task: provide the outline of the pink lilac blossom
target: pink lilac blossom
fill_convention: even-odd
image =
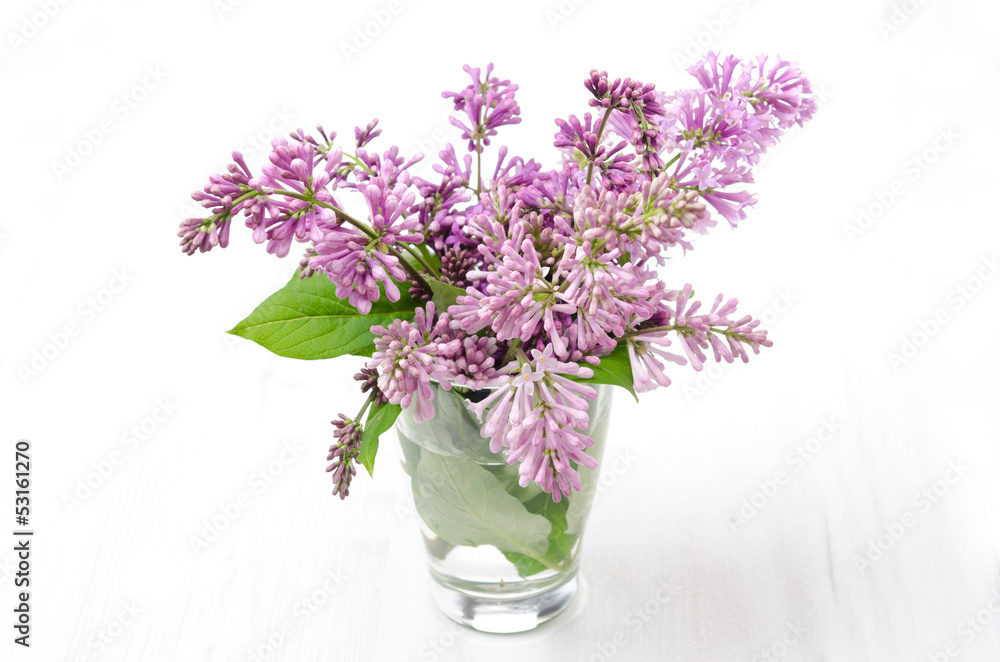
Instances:
[[[636,391],[640,393],[651,391],[658,387],[668,387],[672,382],[665,372],[661,359],[682,366],[687,364],[686,358],[665,350],[671,343],[667,333],[662,331],[645,334],[641,333],[626,339],[627,349],[633,376],[633,384]]]
[[[252,182],[253,176],[241,153],[235,150],[232,154],[234,163],[228,164],[227,173],[212,175],[209,184],[201,191],[193,193],[191,197],[213,213],[208,219],[190,218],[184,220],[178,233],[181,238],[180,246],[186,254],[191,255],[198,251],[205,252],[218,245],[223,248],[228,246],[232,216],[242,212],[248,217],[248,225],[270,211],[267,203],[264,189],[258,182]]]
[[[456,352],[449,367],[452,379],[456,385],[476,390],[481,389],[495,382],[497,375],[495,365],[498,348],[497,339],[489,337],[466,336],[461,339],[461,343]]]
[[[499,127],[520,122],[520,109],[515,99],[515,92],[519,88],[508,80],[491,77],[493,67],[492,63],[487,66],[485,77],[481,77],[481,70],[467,65],[463,67],[472,79],[472,83],[460,92],[443,92],[442,96],[453,101],[455,110],[463,112],[466,117],[465,121],[455,117],[450,118],[451,123],[462,131],[462,137],[468,141],[469,152],[482,151],[482,147],[490,145],[490,138],[496,135]]]
[[[446,390],[450,390],[448,362],[460,348],[461,341],[450,338],[449,328],[450,320],[447,312],[435,317],[435,307],[433,302],[416,310],[413,322],[396,319],[387,327],[373,326],[371,330],[375,336],[375,351],[367,366],[379,371],[378,387],[390,403],[399,405],[405,409],[413,407],[415,422],[430,420],[434,416],[432,380],[436,381]]]
[[[528,341],[541,326],[547,331],[557,352],[561,355],[565,352],[565,341],[556,327],[554,315],[576,313],[576,306],[566,300],[546,278],[537,252],[531,239],[525,237],[520,243],[506,242],[500,248],[499,255],[483,250],[488,262],[495,266],[493,270],[469,274],[473,280],[486,279],[485,294],[472,287],[468,288],[467,295],[458,298],[457,305],[450,309],[454,317],[454,325],[472,334],[489,326],[498,340],[518,339]]]
[[[432,237],[435,250],[442,251],[448,246],[459,243],[461,239],[460,229],[464,225],[465,215],[460,206],[468,202],[472,196],[468,189],[472,160],[470,155],[466,154],[464,164],[460,164],[454,153],[454,148],[450,145],[439,154],[443,163],[434,165],[434,169],[440,176],[440,181],[436,183],[419,177],[413,177],[413,182],[422,198],[410,210],[417,214],[423,232]]]
[[[492,176],[493,181],[497,183],[502,182],[509,188],[518,188],[532,183],[543,171],[541,165],[532,159],[527,161],[517,155],[507,159],[508,149],[505,145],[498,148],[497,163]]]
[[[339,157],[327,158],[313,143],[292,141],[282,138],[272,140],[272,151],[269,157],[269,163],[262,167],[264,185],[272,189],[287,190],[291,194],[271,197],[272,212],[253,226],[255,242],[260,243],[267,241],[267,251],[281,257],[287,256],[293,239],[301,242],[321,240],[323,234],[322,225],[333,221],[335,214],[330,208],[317,205],[303,197],[330,204],[337,203],[327,186],[336,176],[334,172],[340,161]]]
[[[601,176],[608,187],[617,189],[628,188],[636,179],[635,169],[632,163],[634,155],[623,152],[628,144],[623,140],[614,145],[607,145],[599,143],[596,133],[598,127],[594,126],[591,115],[586,113],[582,122],[573,114],[567,120],[557,119],[556,123],[561,130],[555,134],[555,144],[567,157],[575,160],[579,158],[585,163],[593,163],[596,172]]]
[[[795,64],[778,58],[771,64],[767,55],[759,55],[754,62],[743,61],[731,54],[720,61],[718,54],[711,53],[688,70],[701,84],[703,89],[713,91],[718,98],[734,93],[749,100],[755,112],[762,114],[766,112],[773,116],[779,128],[786,129],[796,124],[800,126],[814,115],[815,104],[810,83]]]
[[[597,393],[593,388],[568,379],[568,377],[591,377],[594,371],[571,363],[561,362],[554,358],[553,348],[550,344],[543,350],[532,350],[530,360],[525,357],[505,367],[506,382],[484,400],[471,406],[480,418],[488,411],[481,434],[490,439],[490,449],[495,453],[505,449],[508,463],[519,463],[520,485],[537,484],[557,502],[573,490],[581,490],[580,477],[573,464],[593,469],[597,466],[596,460],[584,451],[594,442],[580,431],[588,427],[587,409]]]
[[[414,194],[408,188],[407,183],[400,182],[393,189],[380,177],[375,177],[361,190],[369,208],[371,230],[366,233],[351,225],[338,225],[329,227],[314,249],[316,254],[307,261],[309,268],[326,274],[337,287],[337,297],[348,299],[363,314],[367,314],[380,296],[382,287],[389,301],[399,301],[401,292],[395,282],[405,280],[406,276],[398,257],[390,253],[390,249],[401,244],[423,242],[423,235],[415,231],[420,224],[417,216],[404,217],[404,213],[413,204]]]
[[[738,302],[734,297],[724,302],[721,294],[717,296],[708,314],[697,314],[702,306],[701,302],[692,299],[693,287],[688,283],[682,290],[667,292],[651,317],[633,326],[628,342],[630,360],[637,390],[651,390],[655,384],[666,386],[661,376],[662,368],[654,354],[679,365],[689,363],[697,371],[702,370],[707,357],[704,350],[711,348],[714,361],[732,363],[737,357],[748,363],[747,346],[756,354],[761,347],[769,347],[773,344],[765,331],[759,329],[760,321],[748,316],[733,318]],[[671,345],[670,334],[674,336],[685,356],[667,352],[663,348]]]
[[[620,252],[617,248],[609,251],[595,250],[593,241],[587,240],[581,245],[567,248],[559,264],[560,284],[566,284],[560,298],[576,307],[579,324],[573,330],[575,347],[581,351],[602,354],[611,352],[625,332],[627,320],[634,317],[645,319],[653,313],[648,301],[653,292],[653,286],[644,286],[645,275],[631,263],[617,264]]]

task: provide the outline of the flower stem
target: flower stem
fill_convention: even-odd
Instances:
[[[686,325],[665,325],[653,327],[634,329],[626,332],[621,339],[627,339],[633,337],[650,333],[657,333],[665,331],[675,331],[679,333],[696,333],[695,329]],[[709,325],[707,331],[710,333],[714,333],[718,335],[732,336],[738,338],[746,337],[734,331],[729,327],[723,328]]]
[[[678,152],[666,163],[662,169],[662,171],[665,171],[682,156],[682,152]]]
[[[404,250],[408,252],[430,275],[435,276],[439,275],[439,272],[426,262],[418,252],[408,243],[405,242],[400,244]]]
[[[653,327],[632,329],[626,332],[621,339],[625,339],[636,336],[651,333],[657,333],[665,331],[679,331],[683,329],[687,329],[690,327],[674,325],[665,325]]]
[[[520,338],[514,338],[511,342],[503,360],[503,364],[507,364],[509,362],[520,352],[523,357],[524,355],[522,348],[521,350],[522,342]]]
[[[356,424],[360,424],[361,420],[369,406],[374,401],[376,397],[376,393],[373,391],[368,397],[354,420]]]
[[[475,192],[477,200],[481,200],[482,182],[482,151],[481,138],[477,138],[476,144],[477,162],[477,185]]]
[[[362,168],[370,175],[372,174],[370,168],[355,155],[345,153],[344,156],[348,158],[355,163],[356,166],[360,166]]]

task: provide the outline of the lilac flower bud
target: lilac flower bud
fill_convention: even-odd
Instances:
[[[377,384],[379,376],[378,372],[372,368],[365,367],[354,375],[354,380],[361,382],[361,389],[362,393],[372,392],[374,399],[372,403],[375,406],[380,406],[388,403],[388,399],[378,386]]]
[[[518,86],[491,76],[493,64],[489,63],[484,78],[480,78],[481,70],[466,65],[462,68],[472,77],[472,83],[460,92],[443,92],[442,97],[452,100],[456,111],[462,111],[466,117],[465,121],[452,116],[449,121],[455,126],[463,131],[462,138],[468,140],[468,148],[470,152],[482,150],[482,146],[490,145],[490,138],[496,135],[499,127],[520,122],[520,109],[514,97]]]
[[[331,473],[333,485],[333,494],[339,496],[341,500],[348,496],[351,481],[356,473],[354,464],[360,449],[362,434],[361,426],[343,414],[339,414],[339,418],[331,421],[334,427],[335,443],[330,446],[327,460],[332,462],[327,466],[326,471]]]
[[[376,118],[368,123],[364,129],[356,127],[354,131],[356,147],[359,149],[363,148],[382,133],[382,129],[375,129],[380,121]]]

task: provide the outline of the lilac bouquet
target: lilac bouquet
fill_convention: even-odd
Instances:
[[[232,221],[238,214],[268,252],[284,258],[295,241],[306,245],[296,277],[231,331],[288,358],[319,359],[351,354],[370,358],[356,377],[367,397],[358,414],[333,420],[335,442],[328,456],[335,494],[345,498],[359,462],[372,472],[379,437],[405,408],[417,423],[435,418],[435,394],[450,390],[467,400],[492,451],[516,466],[519,487],[538,486],[556,502],[581,487],[579,468],[594,469],[598,462],[589,454],[588,411],[597,384],[616,385],[637,394],[670,384],[666,363],[702,368],[706,360],[733,362],[772,344],[756,319],[737,314],[737,301],[719,295],[708,306],[695,299],[691,284],[671,289],[657,271],[671,252],[691,250],[693,235],[706,233],[722,219],[735,227],[755,200],[745,186],[753,182],[752,168],[785,130],[810,118],[816,107],[809,82],[793,63],[761,56],[751,61],[711,54],[690,69],[695,85],[669,95],[635,79],[614,79],[595,69],[584,82],[592,111],[558,120],[554,143],[561,160],[551,169],[498,148],[487,165],[483,159],[501,127],[521,122],[515,84],[466,65],[471,81],[463,90],[442,93],[455,107],[451,120],[463,143],[444,147],[427,178],[413,172],[422,155],[406,156],[394,145],[380,152],[372,146],[381,133],[377,119],[355,129],[353,141],[342,142],[321,127],[274,140],[268,160],[256,175],[237,151],[229,168],[193,196],[210,214],[181,223],[181,246],[188,255],[228,244]]]

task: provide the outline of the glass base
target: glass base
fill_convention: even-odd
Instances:
[[[565,611],[577,593],[578,580],[576,571],[557,577],[559,582],[549,583],[533,592],[520,591],[509,594],[476,590],[470,585],[459,587],[432,570],[431,591],[436,604],[445,615],[454,621],[482,632],[504,634],[529,631]]]

